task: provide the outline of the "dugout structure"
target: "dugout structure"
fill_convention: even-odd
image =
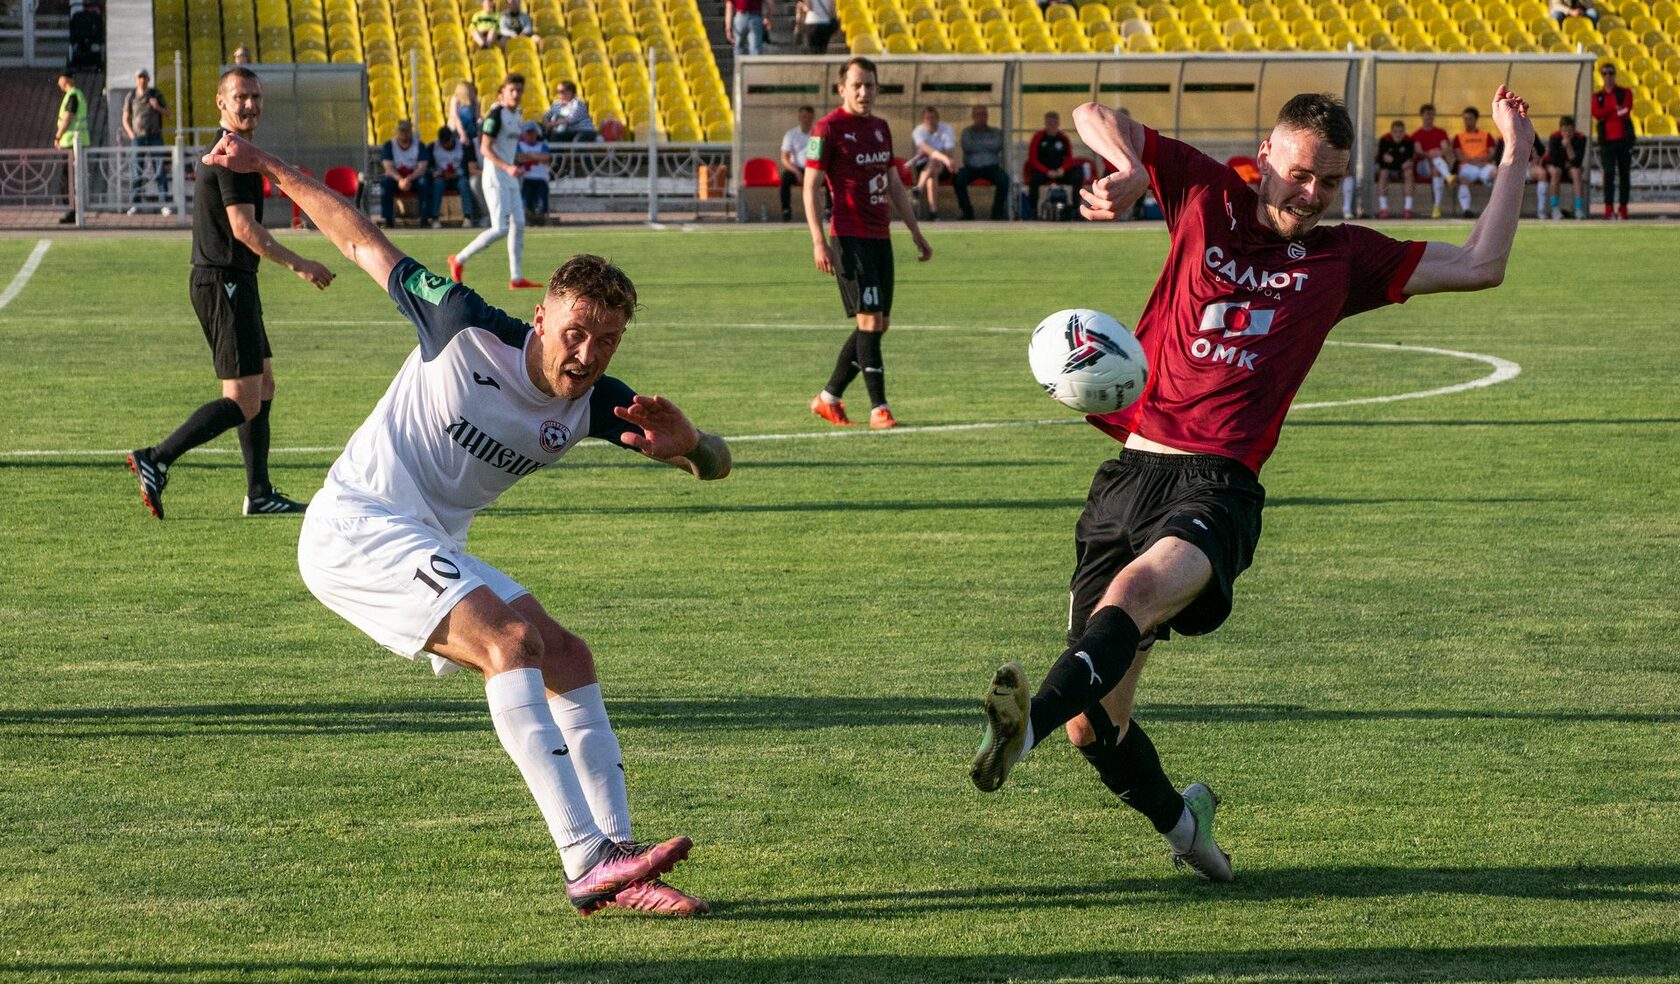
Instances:
[[[959,135],[973,105],[985,105],[1008,137],[1007,170],[1018,179],[1030,139],[1049,110],[1060,112],[1064,128],[1072,132],[1071,109],[1087,100],[1124,108],[1137,120],[1221,159],[1253,154],[1272,127],[1277,110],[1289,97],[1304,91],[1328,92],[1345,100],[1356,125],[1353,165],[1362,201],[1373,202],[1376,140],[1397,117],[1415,129],[1418,106],[1435,103],[1441,126],[1456,133],[1458,114],[1467,106],[1479,107],[1486,121],[1491,96],[1501,82],[1526,96],[1540,138],[1555,130],[1558,116],[1573,115],[1583,132],[1592,133],[1588,102],[1593,85],[1593,53],[1454,55],[1383,52],[1272,52],[1096,55],[916,56],[875,56],[881,87],[874,111],[891,125],[899,157],[914,156],[909,136],[925,106],[934,106]],[[796,124],[797,107],[812,104],[820,117],[838,105],[837,76],[848,56],[746,56],[736,59],[734,85],[735,129],[731,171],[740,219],[747,218],[739,181],[747,158],[776,156],[783,133]],[[1077,153],[1094,156],[1074,135]]]

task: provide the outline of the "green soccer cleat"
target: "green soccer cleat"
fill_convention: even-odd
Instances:
[[[1190,849],[1184,853],[1173,852],[1172,859],[1175,866],[1188,868],[1203,880],[1218,882],[1231,882],[1234,878],[1229,856],[1216,843],[1213,836],[1213,823],[1219,799],[1207,785],[1198,782],[1187,787],[1182,794],[1186,805],[1195,820],[1196,830]]]
[[[1030,703],[1024,671],[1018,662],[1010,661],[999,668],[982,698],[982,703],[987,719],[987,727],[970,769],[971,780],[980,791],[991,792],[1001,787],[1010,769],[1021,759],[1029,719]]]

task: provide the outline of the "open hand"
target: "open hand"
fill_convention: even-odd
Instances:
[[[643,433],[626,432],[621,436],[625,445],[653,459],[665,461],[684,456],[695,449],[700,439],[699,432],[676,405],[662,396],[635,395],[630,406],[613,408],[617,417],[640,428]]]

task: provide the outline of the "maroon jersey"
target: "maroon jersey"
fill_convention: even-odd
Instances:
[[[1316,228],[1300,241],[1289,242],[1258,222],[1258,195],[1231,169],[1183,143],[1147,130],[1142,159],[1172,236],[1162,274],[1139,319],[1136,335],[1148,356],[1149,380],[1140,399],[1122,412],[1087,419],[1121,441],[1130,432],[1184,451],[1214,454],[1238,460],[1257,473],[1274,448],[1285,413],[1332,328],[1341,318],[1407,299],[1401,292],[1424,252],[1422,242],[1398,242],[1372,230],[1350,224]]]
[[[888,188],[893,156],[890,130],[885,120],[872,116],[856,116],[840,108],[817,121],[813,127],[808,144],[806,167],[824,172],[833,204],[831,230],[835,236],[881,239],[889,238]]]
[[[1418,156],[1422,157],[1428,152],[1440,148],[1448,142],[1449,136],[1444,129],[1438,127],[1420,128],[1412,134],[1411,138],[1417,146]]]

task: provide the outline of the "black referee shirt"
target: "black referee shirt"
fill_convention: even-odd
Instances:
[[[221,167],[198,163],[196,170],[196,187],[193,211],[192,263],[194,267],[225,269],[255,274],[260,257],[233,235],[226,209],[230,205],[249,204],[254,206],[256,222],[261,223],[263,216],[263,178],[258,173],[240,174]],[[227,131],[219,129],[211,145],[220,140]]]

